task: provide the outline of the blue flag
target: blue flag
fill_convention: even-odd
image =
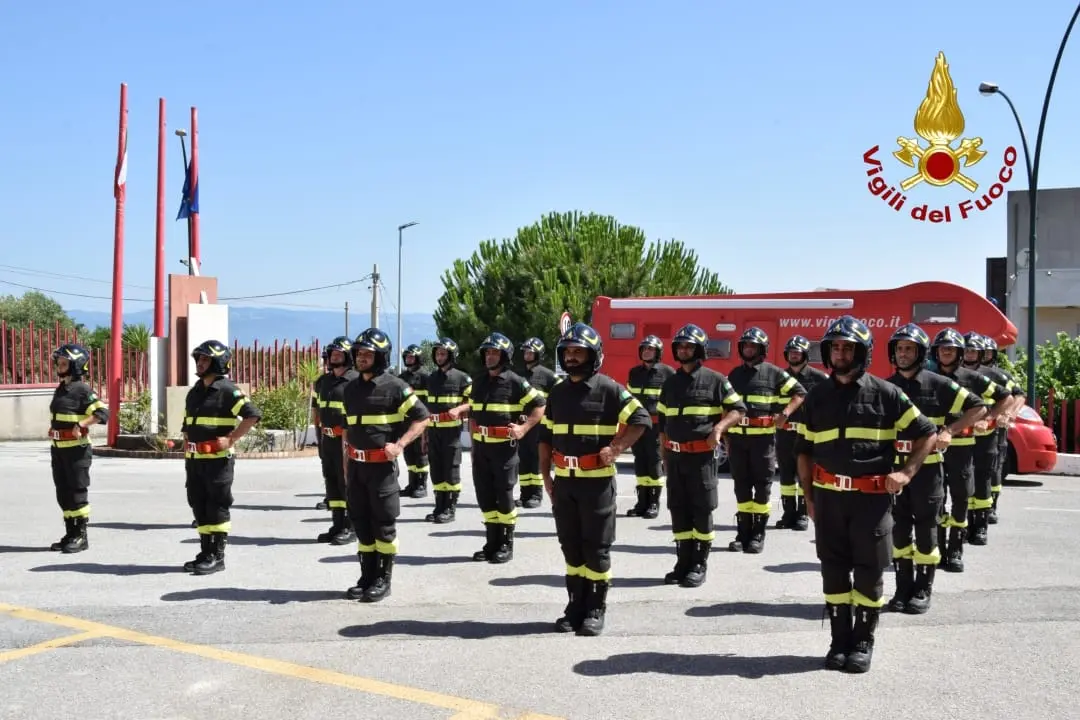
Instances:
[[[185,174],[185,179],[182,191],[182,199],[179,211],[176,220],[189,218],[192,215],[199,213],[199,184],[197,174],[193,182],[191,170],[192,170],[190,162]]]

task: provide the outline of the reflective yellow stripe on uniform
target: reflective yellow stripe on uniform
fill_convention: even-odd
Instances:
[[[797,382],[796,378],[789,376],[787,380],[781,387],[779,391],[781,395],[786,396],[794,386]]]
[[[681,408],[670,408],[662,403],[658,403],[657,409],[657,413],[670,417],[682,415],[687,416],[705,416],[717,414],[722,414],[724,410],[723,406],[689,406]],[[726,398],[724,402],[728,402]]]
[[[410,393],[408,397],[400,404],[396,412],[391,414],[354,415],[346,416],[346,424],[350,426],[357,425],[389,425],[404,422],[406,413],[409,409],[419,401],[415,393]]]
[[[747,395],[744,400],[749,404],[763,404],[767,405],[778,404],[784,399],[778,395]]]

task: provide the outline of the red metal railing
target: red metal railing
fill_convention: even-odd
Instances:
[[[290,344],[286,341],[275,340],[273,345],[260,346],[257,339],[251,348],[238,346],[234,341],[231,378],[235,382],[249,384],[252,390],[279,387],[298,377],[300,363],[315,362],[321,366],[321,349],[318,341],[304,346],[297,340]]]
[[[1080,400],[1056,400],[1053,388],[1051,388],[1046,402],[1038,400],[1036,409],[1058,438],[1059,452],[1068,453],[1075,453],[1080,451]]]

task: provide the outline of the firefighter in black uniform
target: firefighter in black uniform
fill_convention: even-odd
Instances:
[[[393,345],[387,335],[377,328],[368,328],[355,339],[352,350],[355,367],[360,376],[347,384],[344,390],[346,429],[344,446],[350,514],[358,539],[358,555],[362,573],[356,585],[347,590],[348,597],[366,602],[378,602],[391,594],[392,569],[398,548],[396,522],[400,512],[400,492],[397,459],[408,445],[420,437],[428,424],[429,413],[410,386],[403,380],[388,372]]]
[[[345,335],[333,339],[325,348],[327,372],[318,378],[314,384],[315,425],[319,435],[319,454],[326,492],[326,500],[332,514],[331,528],[317,537],[317,542],[344,545],[356,540],[347,511],[347,496],[342,449],[342,436],[344,432],[343,389],[348,382],[359,376],[352,367],[351,342]]]
[[[708,337],[700,327],[690,324],[677,331],[671,342],[672,353],[679,368],[664,384],[657,405],[659,432],[664,455],[668,489],[667,505],[670,511],[677,556],[674,569],[664,577],[665,584],[678,584],[684,587],[698,587],[705,583],[708,559],[715,536],[712,513],[718,506],[717,474],[714,450],[726,432],[745,416],[746,405],[724,375],[703,365]]]
[[[93,451],[88,435],[88,428],[95,423],[108,423],[109,410],[83,379],[88,369],[90,352],[81,345],[72,343],[60,346],[52,353],[55,369],[60,380],[50,404],[51,417],[49,430],[51,466],[57,502],[62,512],[65,526],[65,535],[51,546],[51,550],[70,554],[88,550],[87,526],[91,509],[88,496]]]
[[[831,643],[824,662],[828,669],[860,673],[870,669],[880,609],[883,604],[883,574],[891,561],[892,493],[900,493],[917,472],[936,442],[935,427],[897,386],[868,373],[873,346],[871,331],[861,322],[846,314],[832,323],[820,343],[823,364],[833,371],[830,379],[815,386],[804,401],[804,422],[797,445],[799,473],[815,528],[816,551],[819,558],[827,612],[831,626]],[[897,470],[895,442],[899,439],[913,443],[905,464]]]
[[[430,426],[427,432],[427,442],[431,480],[435,498],[434,511],[426,516],[427,521],[442,524],[453,522],[456,517],[456,508],[461,489],[460,477],[462,417],[467,413],[473,378],[455,366],[459,351],[457,343],[451,339],[443,337],[433,345],[432,359],[436,367],[429,375],[426,382],[427,395],[424,402],[431,414]]]
[[[982,365],[983,354],[989,347],[984,336],[972,331],[964,335],[965,346],[963,364],[966,369],[988,376],[996,385],[1005,389],[1008,395],[998,403],[1002,405],[995,421],[983,429],[976,429],[974,459],[974,490],[968,502],[969,531],[966,539],[970,544],[982,546],[987,544],[989,519],[993,505],[992,492],[999,476],[1002,459],[999,455],[1000,443],[999,430],[1007,431],[1012,418],[1024,402],[1016,393],[1022,394],[1015,382],[998,368]]]
[[[234,475],[234,445],[258,423],[262,413],[237,386],[226,377],[230,373],[231,350],[218,340],[208,340],[195,348],[192,353],[199,381],[187,392],[182,430],[184,438],[187,499],[193,513],[202,547],[194,560],[184,564],[185,570],[201,576],[225,570],[225,550],[231,526],[230,510],[233,500],[231,489]]]
[[[1018,399],[1010,411],[1007,419],[998,422],[997,432],[998,440],[998,465],[991,488],[992,506],[988,515],[988,524],[998,524],[998,501],[1007,472],[1008,444],[1008,430],[1015,418],[1026,404],[1026,393],[1011,374],[998,364],[998,355],[999,351],[996,341],[992,338],[986,337],[986,348],[983,352],[982,363],[985,367],[995,369],[1006,382],[1006,387],[1011,387],[1013,396]]]
[[[737,425],[729,430],[726,438],[730,471],[732,475],[737,505],[737,536],[729,545],[729,551],[759,553],[763,550],[770,505],[776,430],[778,426],[785,426],[802,403],[807,390],[792,375],[766,360],[769,343],[768,335],[757,326],[745,330],[737,345],[743,363],[732,370],[729,377],[732,387],[743,398],[747,411]]]
[[[532,509],[540,507],[544,493],[543,479],[540,473],[538,448],[540,428],[537,424],[518,443],[520,497],[515,501],[516,506]],[[522,343],[520,349],[527,372],[526,379],[542,398],[546,398],[552,387],[562,380],[552,370],[541,364],[545,353],[545,345],[539,337],[531,337]]]
[[[945,548],[940,566],[948,572],[964,572],[963,548],[968,526],[968,504],[974,490],[974,453],[976,441],[974,435],[984,431],[993,424],[1004,407],[995,404],[1008,396],[1007,391],[982,374],[962,367],[965,340],[954,328],[946,328],[938,332],[931,344],[931,357],[936,365],[938,373],[952,380],[991,406],[991,411],[971,428],[952,438],[945,456],[945,499],[938,529],[938,545]],[[949,422],[955,421],[955,417],[950,417]]]
[[[321,428],[319,416],[318,399],[317,393],[313,386],[311,409],[311,422],[315,429],[316,433],[316,444],[317,448],[321,448]],[[329,363],[329,351],[325,346],[321,352],[321,358],[323,375],[331,371]],[[329,510],[329,499],[324,495],[323,499],[316,504],[315,509],[320,510]]]
[[[806,509],[806,504],[801,485],[798,481],[795,447],[802,418],[801,408],[796,408],[786,424],[777,427],[776,442],[777,464],[783,513],[774,527],[780,529],[807,530],[809,525]],[[828,378],[827,374],[809,364],[811,342],[803,336],[795,335],[788,340],[785,346],[784,356],[788,364],[787,372],[808,392],[818,383]]]
[[[632,394],[608,376],[599,373],[603,360],[603,344],[597,332],[590,326],[578,322],[563,334],[556,347],[558,362],[569,378],[552,388],[541,427],[540,450],[541,471],[554,516],[558,538],[565,561],[568,602],[555,627],[558,632],[575,632],[581,636],[598,636],[603,630],[606,612],[606,599],[611,580],[610,548],[615,539],[617,501],[615,461],[651,424],[648,413]]]
[[[401,491],[402,496],[419,499],[427,496],[427,479],[429,471],[429,463],[427,451],[426,435],[421,437],[420,441],[406,446],[404,457],[408,473],[407,485]],[[407,383],[422,402],[427,401],[426,382],[429,372],[423,368],[421,358],[421,347],[411,343],[402,353],[403,368],[399,377]]]
[[[472,473],[478,502],[486,530],[486,540],[482,549],[473,554],[473,560],[500,564],[512,560],[517,509],[513,500],[518,471],[518,442],[541,421],[546,401],[526,380],[510,369],[513,353],[513,343],[504,335],[495,331],[481,342],[478,350],[486,370],[473,385],[469,400],[472,455]]]
[[[659,515],[659,504],[664,482],[658,426],[659,421],[656,409],[663,384],[675,373],[674,368],[661,362],[663,351],[663,344],[660,338],[650,334],[639,343],[638,355],[641,362],[629,371],[626,388],[640,401],[652,418],[652,424],[632,446],[636,483],[637,500],[635,505],[626,512],[627,516],[654,519]]]
[[[935,446],[909,484],[896,499],[893,508],[893,563],[896,575],[896,591],[888,606],[895,612],[922,614],[929,610],[936,566],[940,560],[936,528],[944,493],[944,454],[953,435],[961,435],[988,412],[985,403],[955,382],[925,368],[931,341],[923,329],[915,324],[906,324],[894,333],[888,344],[889,360],[898,370],[888,381],[899,387],[923,414],[939,428]],[[913,446],[913,441],[903,439],[895,441],[899,466],[905,466]],[[959,418],[947,424],[948,416]]]

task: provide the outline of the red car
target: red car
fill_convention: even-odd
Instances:
[[[1008,455],[1006,461],[1006,476],[1010,474],[1038,474],[1052,471],[1056,465],[1058,451],[1057,440],[1054,434],[1036,411],[1026,405],[1018,415],[1013,425],[1008,432]]]

